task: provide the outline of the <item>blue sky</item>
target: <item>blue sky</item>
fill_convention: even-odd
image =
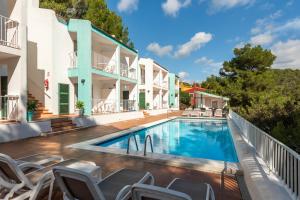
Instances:
[[[218,73],[223,61],[228,60],[233,56],[232,50],[236,47],[240,47],[246,43],[258,44],[270,49],[278,57],[273,66],[275,68],[296,68],[300,69],[300,0],[264,0],[108,0],[107,2],[110,9],[122,16],[125,25],[129,27],[130,36],[139,52],[140,57],[150,57],[173,72],[181,76],[183,80],[190,81],[200,81],[205,80],[207,76]]]

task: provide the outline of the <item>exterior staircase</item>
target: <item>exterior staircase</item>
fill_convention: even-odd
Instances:
[[[28,93],[28,101],[33,101],[37,102],[37,108],[34,114],[33,119],[34,120],[39,120],[45,118],[49,118],[53,117],[53,114],[46,108],[45,107],[42,103],[37,100],[31,93]]]
[[[54,119],[51,119],[51,124],[52,132],[65,132],[70,131],[76,129],[81,127],[77,127],[76,124],[73,123],[71,119],[67,118],[58,118]]]

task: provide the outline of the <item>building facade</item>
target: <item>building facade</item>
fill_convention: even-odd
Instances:
[[[139,59],[138,52],[115,38],[94,26],[89,20],[72,19],[67,22],[57,16],[53,10],[39,8],[39,0],[5,0],[0,2],[1,31],[0,46],[0,98],[0,108],[1,119],[9,120],[26,121],[27,101],[36,101],[38,106],[34,119],[40,119],[76,113],[76,101],[84,102],[85,115],[89,116],[102,114],[135,111],[142,109],[166,109],[179,107],[179,96],[178,77],[151,59]]]
[[[169,74],[168,70],[157,63],[153,60],[149,58],[140,58],[139,63],[140,72],[139,93],[139,98],[140,100],[139,105],[140,109],[154,110],[165,109],[169,109]]]

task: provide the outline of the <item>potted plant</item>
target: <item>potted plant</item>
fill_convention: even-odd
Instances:
[[[79,116],[83,116],[84,114],[84,102],[82,101],[77,101],[75,106],[77,106],[75,107],[79,110],[78,111]]]
[[[148,103],[146,103],[146,109],[149,110],[149,108],[150,104]]]
[[[37,107],[37,102],[35,101],[28,101],[27,104],[27,119],[28,121],[32,121],[33,119],[34,112],[36,111]]]

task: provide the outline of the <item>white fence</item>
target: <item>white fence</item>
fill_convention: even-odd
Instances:
[[[92,63],[94,68],[110,73],[114,73],[113,74],[117,73],[116,70],[116,60],[114,58],[110,58],[94,51],[93,54],[93,63]]]
[[[8,46],[11,47],[15,48],[19,48],[18,41],[18,31],[19,23],[4,16],[0,15],[0,45]]]
[[[123,77],[131,78],[132,79],[136,79],[136,69],[135,69],[131,67],[127,67],[129,66],[123,63],[120,63],[120,75]]]
[[[8,95],[4,96],[0,96],[0,120],[12,120],[17,121],[19,116],[19,112],[18,107],[19,96],[11,95]]]
[[[300,199],[300,155],[288,147],[265,132],[255,126],[234,112],[230,110],[230,117],[239,128],[249,144],[252,145],[256,152],[265,162],[271,171],[277,175],[281,179],[283,183],[294,199]]]

